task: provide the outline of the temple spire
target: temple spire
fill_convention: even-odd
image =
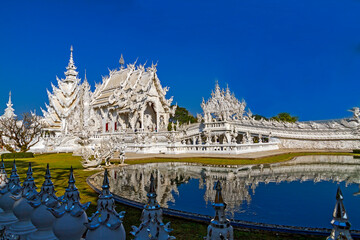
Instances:
[[[119,62],[121,66],[121,69],[125,68],[124,67],[125,62],[122,54],[121,53],[121,57],[119,61]]]
[[[8,105],[13,106],[12,102],[11,101],[11,91],[9,91],[9,100],[7,106],[10,106]]]
[[[87,82],[87,77],[86,70],[85,68],[84,81],[85,82]]]
[[[333,224],[333,229],[330,235],[327,239],[328,240],[338,240],[336,239],[352,240],[352,238],[350,232],[351,223],[348,220],[348,216],[343,203],[343,196],[340,188],[339,186],[337,192],[336,197],[336,203],[333,214],[333,219],[331,222],[332,226]]]
[[[74,64],[73,57],[73,47],[72,44],[70,49],[71,53],[70,54],[69,65],[72,64],[73,65]]]
[[[7,107],[5,110],[5,112],[3,116],[3,117],[8,118],[15,118],[16,116],[14,112],[15,111],[13,107],[11,106],[13,106],[11,96],[11,90],[9,93],[9,99],[7,105],[6,103]]]
[[[74,62],[73,57],[73,46],[71,46],[70,51],[70,57],[68,65],[66,68],[68,70],[65,73],[66,78],[65,81],[66,82],[73,82],[75,81],[78,74],[79,73],[75,70],[77,69]]]

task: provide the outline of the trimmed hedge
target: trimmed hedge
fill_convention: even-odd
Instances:
[[[15,153],[7,153],[1,154],[1,158],[4,159],[8,159],[25,158],[34,158],[34,154],[31,152],[19,152]]]

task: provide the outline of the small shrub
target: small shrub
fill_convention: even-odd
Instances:
[[[353,153],[355,153],[359,154],[360,153],[360,149],[353,149]]]
[[[8,159],[25,158],[34,158],[34,154],[31,152],[20,152],[16,153],[7,153],[1,154],[1,158],[4,159]]]

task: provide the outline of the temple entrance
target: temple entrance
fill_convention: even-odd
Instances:
[[[118,125],[119,123],[118,129],[126,129],[130,127],[129,118],[129,113],[125,112],[127,113],[119,113],[118,118]]]
[[[146,106],[146,108],[144,112],[144,130],[147,131],[157,131],[157,118],[156,113],[154,107],[154,103],[150,102],[148,102]]]

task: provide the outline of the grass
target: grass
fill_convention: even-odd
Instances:
[[[349,156],[360,155],[360,154],[356,154],[345,152],[296,152],[294,153],[288,153],[271,156],[267,157],[259,158],[160,158],[138,159],[125,160],[125,164],[139,164],[161,162],[181,162],[198,163],[210,165],[240,165],[263,164],[268,164],[280,162],[288,161],[298,156],[317,155],[351,155]]]
[[[18,159],[16,162],[21,181],[25,178],[29,162],[31,162],[34,172],[34,179],[39,189],[43,181],[47,162],[49,163],[53,182],[57,191],[57,196],[63,195],[64,191],[68,184],[69,170],[71,166],[74,168],[74,173],[76,181],[76,185],[80,192],[81,199],[81,203],[92,202],[87,212],[88,216],[95,212],[97,199],[98,195],[86,184],[86,179],[98,171],[84,171],[80,162],[81,158],[64,153],[57,154],[47,154],[37,155],[33,158]],[[222,165],[261,164],[287,161],[297,156],[312,155],[355,155],[350,153],[309,153],[291,153],[256,159],[230,159],[208,158],[165,159],[167,158],[132,160],[126,160],[126,164],[136,164],[156,162],[195,162],[205,164]],[[172,217],[164,216],[164,223],[171,221],[171,224],[174,229],[172,233],[178,240],[190,240],[203,239],[203,236],[206,236],[207,224],[194,222]],[[299,240],[306,239],[310,240],[323,239],[325,237],[282,234],[274,232],[270,232],[250,231],[246,230],[234,230],[235,239],[244,239],[255,240],[260,239],[271,240],[294,239]],[[126,211],[124,222],[125,229],[128,235],[127,238],[132,239],[129,233],[132,225],[138,226],[140,223],[141,210],[117,203],[117,211]],[[12,160],[4,160],[6,169],[9,176],[12,166]]]

